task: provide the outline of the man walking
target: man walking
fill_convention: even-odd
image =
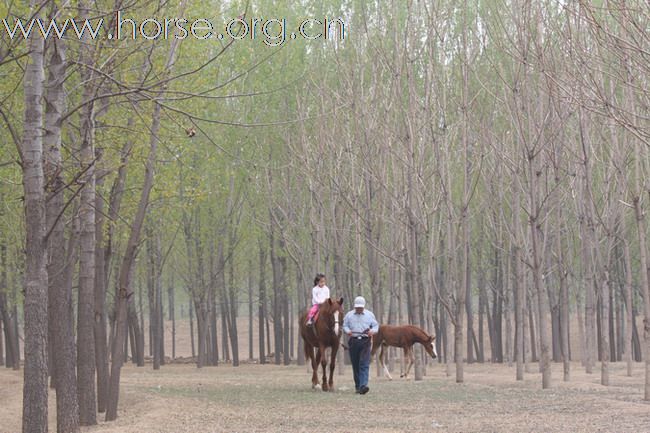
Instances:
[[[344,319],[343,326],[344,331],[349,337],[348,343],[350,358],[352,365],[356,392],[360,394],[366,394],[369,390],[368,384],[369,374],[371,345],[371,336],[378,332],[379,326],[374,315],[371,311],[365,309],[366,302],[363,297],[357,296],[354,302],[354,310],[347,313]]]

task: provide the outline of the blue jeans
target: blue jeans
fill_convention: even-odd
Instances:
[[[350,358],[352,364],[355,387],[357,391],[368,384],[369,374],[371,343],[370,338],[363,338],[359,339],[351,336],[348,342]]]

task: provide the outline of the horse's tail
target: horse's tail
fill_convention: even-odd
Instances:
[[[314,355],[313,350],[314,350],[313,346],[305,341],[304,348],[305,360],[313,360]]]

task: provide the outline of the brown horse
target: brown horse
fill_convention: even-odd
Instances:
[[[385,364],[384,357],[384,349],[388,346],[403,348],[405,358],[409,359],[409,363],[405,373],[399,377],[406,378],[415,360],[413,353],[413,346],[416,342],[422,344],[428,354],[434,359],[437,357],[434,341],[436,337],[429,335],[419,327],[411,325],[399,326],[381,325],[377,334],[373,336],[373,345],[371,355],[373,357],[377,350],[381,346],[379,358],[381,364],[388,378],[393,380]]]
[[[317,319],[311,327],[306,326],[306,321],[307,311],[300,315],[299,320],[299,325],[300,333],[304,341],[305,358],[311,361],[313,373],[312,378],[312,389],[319,385],[318,376],[318,364],[320,363],[323,369],[322,384],[322,391],[333,390],[333,374],[335,367],[336,356],[340,343],[342,323],[344,315],[343,310],[343,298],[336,300],[329,298],[320,305]],[[326,375],[327,362],[326,349],[331,347],[329,382]],[[316,348],[316,354],[313,353]]]

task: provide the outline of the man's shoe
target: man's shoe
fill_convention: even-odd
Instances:
[[[365,394],[369,391],[369,387],[367,386],[362,386],[359,391],[359,394]]]

